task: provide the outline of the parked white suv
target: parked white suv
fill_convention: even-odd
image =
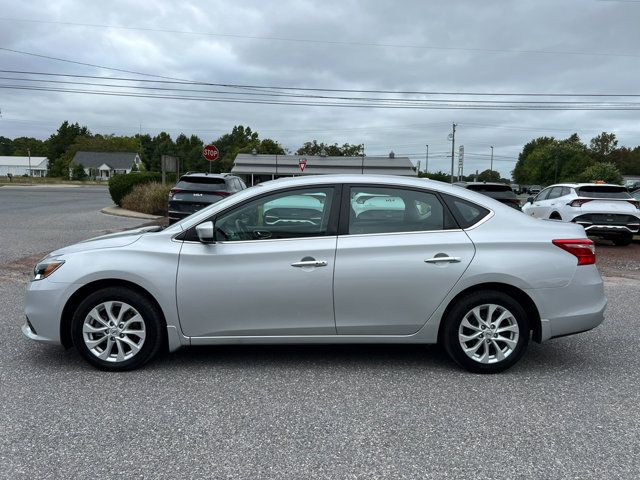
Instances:
[[[559,184],[550,186],[541,191],[535,198],[530,197],[522,208],[523,212],[533,217],[577,223],[583,226],[588,234],[612,240],[617,245],[627,245],[632,242],[634,234],[638,234],[640,227],[640,217],[639,202],[631,196],[625,188],[619,185],[601,184],[588,184]]]

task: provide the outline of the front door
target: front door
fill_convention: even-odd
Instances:
[[[368,335],[407,335],[417,332],[427,321],[465,271],[475,253],[475,247],[464,231],[457,227],[437,195],[425,191],[400,188],[353,186],[345,194],[349,203],[348,227],[343,222],[337,244],[334,295],[337,334]]]
[[[335,186],[322,186],[271,193],[226,211],[215,217],[216,243],[184,242],[180,256],[177,281],[177,300],[181,326],[186,336],[267,336],[290,335],[331,335],[336,333],[335,326],[332,285],[336,243],[336,220],[338,209]]]

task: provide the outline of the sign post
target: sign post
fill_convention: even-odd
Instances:
[[[463,175],[464,155],[464,146],[460,144],[459,149],[458,172],[458,177],[460,181]]]
[[[299,167],[301,172],[304,172],[305,168],[306,168],[307,162],[306,158],[303,158],[299,160]]]
[[[219,152],[218,148],[214,145],[213,144],[209,144],[204,147],[203,152],[203,156],[206,160],[210,162],[209,165],[209,173],[211,173],[211,168],[212,162],[216,161],[217,160],[219,156]]]

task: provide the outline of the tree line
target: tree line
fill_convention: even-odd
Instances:
[[[68,178],[71,170],[73,178],[82,178],[84,174],[83,165],[74,165],[73,158],[78,151],[122,152],[136,152],[140,155],[145,171],[160,171],[162,154],[181,157],[181,171],[208,171],[209,163],[201,156],[205,142],[196,135],[179,134],[174,140],[169,133],[163,131],[154,136],[147,134],[129,136],[94,134],[85,126],[64,121],[57,130],[45,140],[28,137],[20,137],[12,139],[0,136],[0,155],[26,156],[29,151],[32,156],[45,156],[49,159],[48,176]],[[254,150],[260,154],[277,154],[282,155],[291,153],[277,141],[269,138],[260,138],[258,132],[242,125],[236,125],[230,131],[209,142],[216,145],[220,153],[219,160],[212,164],[212,173],[229,172],[238,153],[250,153]],[[299,155],[318,155],[323,152],[331,156],[347,156],[363,154],[363,145],[339,144],[327,144],[313,140],[303,144],[295,153]]]
[[[557,139],[553,137],[539,137],[527,143],[519,155],[518,160],[512,174],[516,183],[526,185],[536,184],[547,185],[559,182],[590,182],[596,180],[600,180],[612,183],[622,183],[622,175],[640,175],[640,145],[634,148],[618,147],[618,141],[614,133],[603,132],[590,140],[588,145],[582,142],[579,136],[575,133],[565,139]]]

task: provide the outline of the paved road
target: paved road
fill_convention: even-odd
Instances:
[[[639,282],[612,276],[605,285],[610,302],[605,324],[592,332],[532,346],[524,359],[510,371],[496,376],[473,376],[456,369],[438,347],[400,346],[228,347],[186,349],[153,362],[144,370],[120,374],[101,373],[86,365],[75,352],[30,342],[21,336],[22,298],[26,277],[16,271],[0,273],[0,477],[7,478],[255,478],[293,479],[338,478],[610,478],[640,478],[640,358],[637,347]],[[0,248],[5,248],[9,239],[0,234]]]
[[[140,220],[105,215],[100,213],[100,209],[113,203],[106,187],[98,186],[76,187],[0,187],[0,264],[16,260],[22,257],[42,253],[46,253],[57,248],[116,229],[131,228],[140,224]]]

